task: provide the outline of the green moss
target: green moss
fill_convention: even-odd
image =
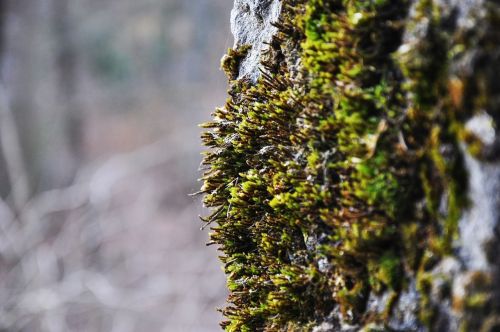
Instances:
[[[202,137],[205,145],[213,150],[206,153],[203,191],[205,204],[214,209],[212,215],[203,219],[212,225],[211,240],[220,245],[231,294],[223,313],[228,319],[221,325],[230,331],[281,330],[306,331],[327,319],[336,307],[342,312],[340,319],[371,327],[370,323],[387,321],[400,292],[411,278],[416,278],[420,295],[420,321],[430,326],[434,317],[434,304],[430,295],[433,283],[431,269],[445,256],[451,254],[461,212],[467,202],[464,196],[466,180],[459,143],[463,138],[463,122],[472,112],[465,109],[469,87],[448,78],[449,62],[462,52],[459,47],[447,52],[455,37],[447,33],[437,4],[431,0],[417,1],[414,18],[402,25],[408,14],[410,1],[286,0],[276,34],[265,57],[262,76],[255,85],[237,80],[239,63],[249,49],[230,50],[222,65],[231,81],[230,98],[225,106],[216,110]],[[366,313],[369,294],[391,291],[391,300],[385,313]],[[420,29],[426,23],[425,37],[402,47],[402,33]],[[285,59],[290,48],[299,52],[301,59],[301,68],[289,68]],[[480,302],[479,295],[471,299],[472,303]],[[478,105],[485,102],[475,98]]]
[[[398,289],[400,285],[401,279],[400,273],[401,275],[400,257],[391,252],[387,252],[381,257],[376,260],[368,262],[368,270],[371,277],[370,280],[370,285],[374,291],[381,291],[383,287],[388,287],[392,289]]]
[[[247,55],[252,46],[250,45],[244,45],[235,50],[236,49],[229,48],[227,53],[221,60],[221,68],[225,73],[229,79],[234,80],[238,77],[240,63]]]
[[[430,298],[430,293],[432,289],[433,278],[431,274],[421,270],[417,278],[417,289],[421,295],[419,306],[419,318],[422,323],[427,326],[432,326],[433,321],[436,315],[436,309]]]

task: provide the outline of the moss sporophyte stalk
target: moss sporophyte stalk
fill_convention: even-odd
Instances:
[[[449,63],[462,52],[452,45],[466,44],[478,36],[447,34],[434,0],[412,1],[414,13],[409,20],[410,1],[285,0],[275,33],[263,58],[261,75],[256,83],[238,77],[239,64],[252,45],[229,51],[221,63],[229,78],[229,98],[225,106],[215,110],[212,121],[203,124],[202,142],[209,148],[204,157],[203,192],[205,205],[214,209],[204,220],[210,226],[212,242],[219,245],[230,292],[222,326],[228,331],[307,331],[326,321],[385,329],[392,307],[411,279],[418,280],[420,323],[432,327],[435,304],[427,298],[433,282],[428,273],[440,260],[451,254],[461,212],[466,205],[466,179],[460,141],[473,146],[474,139],[464,128],[464,122],[487,100],[479,82],[466,82],[461,76],[449,77]],[[368,305],[369,297],[383,293],[391,294],[384,311],[373,311]],[[407,43],[402,35],[422,28],[424,20],[427,27],[423,35]],[[292,50],[297,50],[301,60],[298,70],[286,62]],[[464,305],[482,305],[484,296],[478,293]],[[464,98],[476,92],[475,98]],[[477,145],[471,149],[482,151]]]

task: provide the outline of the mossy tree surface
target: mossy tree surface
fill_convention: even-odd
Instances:
[[[462,211],[467,208],[467,175],[463,159],[466,148],[477,158],[487,159],[492,154],[475,135],[465,129],[465,122],[479,112],[487,112],[495,124],[498,120],[495,84],[485,64],[500,61],[494,55],[499,50],[500,6],[493,1],[481,1],[477,8],[489,8],[487,14],[477,12],[484,25],[481,29],[460,27],[450,5],[440,1],[424,0],[414,1],[284,0],[277,32],[263,57],[261,77],[256,83],[238,77],[238,64],[251,45],[229,51],[222,64],[230,80],[229,98],[226,105],[214,112],[212,121],[204,124],[203,143],[211,149],[205,153],[202,194],[206,205],[213,208],[212,214],[203,220],[211,226],[211,240],[220,246],[230,291],[229,306],[222,310],[227,319],[221,324],[227,331],[308,331],[327,321],[332,330],[419,330],[451,328],[450,322],[442,322],[436,301],[454,301],[461,329],[480,330],[482,318],[494,326],[496,309],[484,289],[491,280],[489,275],[478,273],[465,299],[452,298],[450,280],[439,279],[440,299],[431,293],[436,289],[433,270],[441,261],[456,254],[455,242]],[[406,325],[394,318],[395,305],[413,281],[418,292],[416,319]],[[482,61],[461,65],[471,49],[482,54]],[[292,68],[290,57],[301,58],[298,67]],[[374,308],[374,298],[384,305]]]

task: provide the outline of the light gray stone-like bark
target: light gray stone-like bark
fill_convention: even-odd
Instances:
[[[281,0],[235,0],[235,4],[231,14],[231,30],[234,36],[234,48],[245,45],[251,45],[251,49],[248,53],[247,57],[240,62],[239,79],[245,77],[255,82],[259,75],[259,67],[262,51],[266,50],[266,45],[271,39],[276,30],[272,23],[277,21],[281,11]]]
[[[469,179],[469,194],[471,202],[470,208],[466,210],[460,222],[460,236],[458,245],[460,249],[460,255],[467,269],[476,270],[487,271],[492,268],[488,254],[485,250],[489,243],[499,240],[496,233],[499,225],[500,197],[500,164],[497,162],[482,162],[465,153],[465,164],[468,171]],[[493,144],[496,138],[495,130],[493,127],[493,120],[485,113],[473,117],[467,124],[467,128],[476,134],[482,140],[483,144]]]

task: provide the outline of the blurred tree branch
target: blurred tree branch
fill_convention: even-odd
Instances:
[[[30,191],[28,177],[23,158],[22,148],[20,143],[16,125],[9,104],[6,91],[4,85],[0,82],[0,141],[6,165],[7,172],[11,186],[12,196],[13,202],[17,212],[22,211],[29,198]]]

